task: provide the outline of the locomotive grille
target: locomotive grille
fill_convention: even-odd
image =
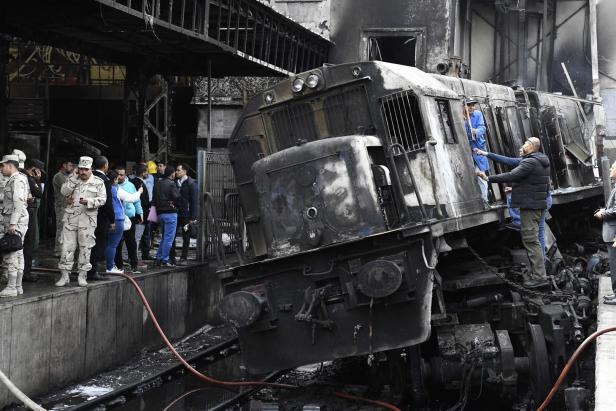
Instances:
[[[403,91],[381,98],[381,112],[389,142],[393,144],[397,143],[402,145],[406,151],[414,151],[423,149],[426,139],[418,101],[415,95],[408,91]]]
[[[308,101],[301,101],[267,112],[266,115],[270,123],[277,149],[281,150],[295,145],[298,140],[314,141],[318,139],[346,135],[369,129],[373,126],[368,103],[365,87],[362,85],[337,89],[319,98],[315,98]]]

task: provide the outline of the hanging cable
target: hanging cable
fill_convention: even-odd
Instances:
[[[597,331],[584,340],[569,359],[547,396],[537,409],[537,411],[545,411],[555,395],[575,362],[585,349],[589,345],[598,337],[606,333],[616,331],[616,327],[609,327],[598,331]]]

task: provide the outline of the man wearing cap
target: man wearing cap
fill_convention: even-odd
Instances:
[[[465,106],[463,111],[463,115],[465,122],[465,126],[472,152],[473,159],[476,171],[486,173],[489,169],[489,164],[487,160],[484,156],[477,155],[474,151],[475,149],[486,150],[486,145],[485,134],[486,130],[484,118],[482,112],[477,108],[477,99],[466,99],[464,102]],[[484,202],[488,202],[488,185],[485,180],[478,178],[478,182]]]
[[[28,228],[28,223],[27,200],[29,191],[27,178],[19,172],[19,158],[14,155],[5,155],[0,162],[2,165],[2,174],[8,178],[3,191],[2,217],[3,229],[0,235],[2,237],[7,234],[17,234],[23,240]],[[7,285],[0,293],[0,297],[14,297],[23,293],[22,282],[24,263],[23,250],[16,251],[5,253],[3,257],[3,262],[6,268],[8,275],[8,281]]]
[[[64,286],[70,282],[69,273],[73,266],[75,250],[79,247],[78,276],[78,286],[87,286],[86,275],[91,268],[90,257],[91,250],[95,243],[95,231],[97,220],[98,208],[104,205],[107,199],[104,181],[92,174],[93,158],[85,156],[80,158],[77,173],[70,176],[61,188],[61,193],[66,199],[66,206],[64,215],[62,237],[62,250],[59,265],[61,272],[61,278],[56,282],[56,286]]]
[[[487,177],[484,172],[477,172],[479,176],[490,183],[510,183],[512,189],[511,206],[520,209],[521,228],[520,232],[523,244],[527,252],[530,264],[529,273],[524,285],[529,288],[547,285],[547,278],[543,254],[538,237],[539,224],[547,206],[547,199],[550,182],[550,165],[548,157],[540,152],[540,140],[535,137],[529,137],[520,149],[521,160],[515,168],[509,172]]]
[[[41,179],[45,166],[43,162],[37,159],[33,159],[25,161],[25,170],[19,172],[24,172],[28,180],[30,192],[27,208],[29,216],[28,230],[24,238],[23,248],[24,258],[24,272],[23,281],[29,281],[34,282],[38,280],[38,276],[31,271],[32,265],[32,261],[34,257],[34,251],[37,247],[38,239],[38,210],[40,202],[43,196],[43,189],[41,183]]]
[[[74,164],[68,160],[64,160],[60,167],[59,171],[54,176],[52,181],[54,198],[54,203],[56,222],[56,231],[54,251],[54,256],[60,257],[61,253],[61,246],[62,224],[64,213],[66,206],[66,198],[61,193],[61,187],[67,180],[74,170]]]

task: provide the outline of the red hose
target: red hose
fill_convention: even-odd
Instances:
[[[114,275],[123,277],[129,281],[136,289],[145,307],[148,312],[153,323],[158,332],[165,343],[174,355],[188,371],[198,378],[212,384],[223,386],[256,386],[280,388],[297,388],[296,386],[287,384],[272,383],[260,381],[243,381],[239,382],[235,381],[224,381],[215,379],[200,372],[191,366],[176,350],[168,339],[158,322],[145,296],[136,281],[128,275],[123,273],[106,273],[109,275]]]
[[[578,358],[588,345],[601,335],[610,332],[616,331],[616,327],[609,327],[598,331],[597,331],[585,339],[569,359],[552,388],[545,399],[537,409],[537,411],[545,411],[555,395],[573,365]]]
[[[348,400],[360,401],[374,405],[393,411],[402,411],[394,405],[381,401],[368,399],[341,392],[334,392],[334,396]]]
[[[198,378],[212,384],[223,386],[257,386],[279,388],[300,388],[294,385],[264,382],[262,381],[241,381],[243,382],[217,380],[202,373],[191,366],[175,349],[160,326],[143,292],[135,280],[125,273],[106,273],[112,275],[123,277],[129,281],[136,290],[145,307],[148,312],[155,327],[163,340],[173,354],[188,371]],[[379,406],[392,411],[401,411],[400,409],[391,404],[381,401],[368,399],[340,392],[335,392],[334,395],[341,398],[349,400],[360,401]],[[188,392],[183,395],[170,404],[166,409],[170,408],[177,401],[201,389],[196,389]]]

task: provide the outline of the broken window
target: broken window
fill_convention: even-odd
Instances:
[[[453,126],[450,104],[448,100],[436,99],[439,115],[440,120],[441,128],[447,144],[453,144],[457,143],[457,141]]]
[[[398,36],[375,35],[369,37],[368,46],[368,60],[376,60],[398,64],[412,66],[416,66],[416,51],[417,37],[414,35]]]
[[[418,99],[415,95],[408,91],[404,91],[382,98],[381,103],[381,114],[386,127],[387,136],[391,144],[400,144],[408,152],[422,149],[426,141],[426,137],[424,128]]]

